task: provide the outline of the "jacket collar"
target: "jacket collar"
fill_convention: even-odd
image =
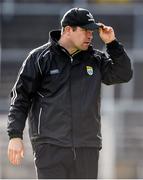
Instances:
[[[61,30],[53,30],[49,32],[49,41],[51,44],[52,45],[56,46],[54,45],[58,46],[57,45],[59,46],[59,43],[58,42],[61,36]]]

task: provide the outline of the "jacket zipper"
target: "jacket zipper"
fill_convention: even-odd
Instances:
[[[76,160],[76,151],[74,143],[74,137],[73,128],[74,124],[73,126],[73,119],[72,121],[72,148],[73,156],[73,160]],[[70,95],[71,105],[72,103],[71,90],[71,77],[70,79]],[[71,56],[70,56],[71,63],[71,65],[73,61],[73,57]],[[72,108],[71,110],[71,120],[72,118]]]
[[[38,135],[40,135],[40,131],[41,127],[40,129],[41,123],[41,117],[42,111],[42,107],[41,107],[39,112],[38,121]]]
[[[76,160],[76,156],[77,158],[76,153],[76,149],[73,145],[72,149],[73,153],[73,160]]]
[[[76,149],[74,145],[74,139],[73,135],[74,137],[73,132],[73,119],[72,121],[72,146],[73,156],[73,160],[76,160],[77,156],[76,155]],[[63,49],[63,50],[68,56],[70,59],[72,65],[73,62],[73,56],[72,56],[69,54]],[[70,99],[72,105],[71,91],[71,77],[70,79]],[[72,118],[72,108],[71,110],[71,120]],[[76,53],[75,52],[75,54],[76,54]]]

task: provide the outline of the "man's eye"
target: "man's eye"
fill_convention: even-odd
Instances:
[[[82,28],[81,27],[81,31],[88,31],[86,29]]]

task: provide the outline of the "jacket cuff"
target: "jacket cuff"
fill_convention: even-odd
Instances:
[[[111,42],[107,44],[106,45],[107,49],[107,53],[109,54],[111,58],[117,58],[121,56],[119,55],[122,55],[124,50],[123,47],[124,46],[120,43],[115,39],[116,40],[114,40]]]
[[[108,49],[112,49],[120,47],[120,44],[116,39],[111,42],[106,44],[107,48]]]
[[[19,138],[23,139],[23,134],[22,134],[18,132],[15,132],[7,134],[9,135],[9,139],[15,138]]]

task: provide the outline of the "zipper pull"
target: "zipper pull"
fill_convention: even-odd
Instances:
[[[73,62],[73,58],[71,57],[70,56],[71,62],[72,63]]]

